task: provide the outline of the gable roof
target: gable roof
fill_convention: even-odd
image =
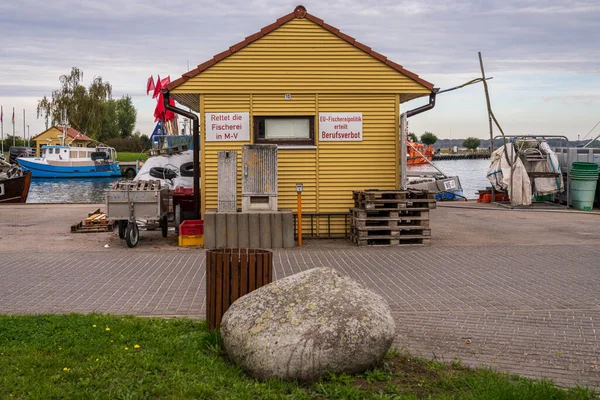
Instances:
[[[83,141],[94,141],[91,138],[68,126],[67,131],[67,136],[72,139],[75,140],[75,139]],[[64,133],[64,126],[55,125],[47,129],[41,133],[33,137],[31,140],[35,140],[39,137],[52,129],[56,129]]]
[[[362,51],[377,59],[388,66],[427,88],[433,90],[433,84],[421,78],[416,74],[407,70],[400,65],[388,59],[383,55],[374,51],[369,47],[357,41],[353,38],[343,33],[338,29],[326,23],[321,19],[308,13],[304,6],[298,5],[293,12],[286,15],[280,18],[275,22],[262,28],[260,31],[248,37],[244,40],[232,46],[227,50],[216,55],[211,59],[201,64],[196,68],[189,71],[167,85],[167,90],[172,90],[186,82],[191,78],[203,72],[217,63],[242,49],[285,24],[295,18],[304,18],[318,25]]]

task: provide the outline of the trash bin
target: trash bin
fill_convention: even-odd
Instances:
[[[260,287],[272,282],[273,270],[273,262],[272,251],[260,249],[215,249],[206,251],[207,292],[206,319],[210,330],[219,329],[223,315],[234,301]]]
[[[596,193],[596,188],[599,175],[598,164],[585,162],[574,162],[570,171],[571,187],[572,200],[573,208],[581,210],[590,211],[593,207],[594,200]]]

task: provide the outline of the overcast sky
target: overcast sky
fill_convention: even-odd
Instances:
[[[508,0],[444,2],[440,1],[336,0],[303,3],[308,11],[443,89],[463,83],[480,75],[477,52],[482,51],[487,75],[494,78],[490,83],[492,107],[507,134],[564,134],[573,139],[585,136],[600,119],[600,1]],[[114,97],[130,94],[138,111],[137,129],[149,135],[154,125],[152,114],[155,103],[145,92],[146,79],[152,74],[177,78],[183,73],[210,58],[293,10],[297,2],[261,0],[225,1],[76,0],[1,0],[0,5],[0,22],[2,42],[0,53],[0,103],[4,108],[4,132],[13,131],[10,120],[13,106],[16,110],[16,131],[22,136],[24,108],[32,136],[44,130],[44,121],[35,117],[37,101],[58,87],[58,77],[76,66],[83,70],[86,86],[97,75],[112,84]],[[428,130],[442,138],[489,137],[484,93],[481,85],[474,86],[439,96],[435,109],[410,119],[410,130],[420,134]],[[404,110],[424,104],[425,98],[404,104]]]

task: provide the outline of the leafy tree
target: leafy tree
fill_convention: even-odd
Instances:
[[[136,123],[137,111],[132,103],[131,97],[127,95],[122,98],[116,101],[116,117],[119,130],[120,137],[123,138],[131,137]]]
[[[112,137],[130,136],[135,124],[136,112],[129,95],[118,101],[112,100],[112,87],[109,82],[105,82],[101,77],[95,77],[88,88],[82,85],[83,71],[74,66],[70,73],[59,78],[60,88],[52,92],[51,99],[45,96],[38,101],[37,112],[37,118],[43,117],[47,128],[51,125],[64,123],[66,112],[67,123],[84,134],[98,140],[105,140]]]
[[[438,137],[434,134],[430,132],[426,132],[422,135],[421,136],[421,142],[426,145],[432,145],[436,143],[438,139]]]
[[[417,143],[418,141],[417,135],[413,132],[410,132],[408,135],[409,140],[411,140],[413,142]]]
[[[463,141],[462,145],[468,149],[472,150],[473,151],[477,149],[480,145],[481,141],[479,138],[471,137],[469,137]]]

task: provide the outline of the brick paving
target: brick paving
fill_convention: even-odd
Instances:
[[[527,376],[552,378],[560,385],[579,385],[600,388],[600,344],[597,331],[600,327],[600,246],[585,244],[519,246],[503,245],[457,247],[445,246],[358,249],[345,244],[332,242],[275,252],[275,277],[280,278],[314,267],[325,266],[332,267],[378,291],[392,307],[397,324],[396,346],[422,357],[449,361],[457,358],[470,365],[485,365]],[[0,313],[11,314],[87,312],[203,318],[205,306],[205,258],[202,250],[175,251],[149,247],[132,251],[120,248],[80,251],[55,249],[52,253],[0,248]]]

